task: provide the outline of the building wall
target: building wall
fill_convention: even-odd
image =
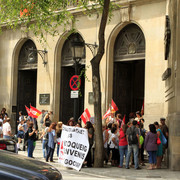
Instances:
[[[180,170],[180,150],[179,152],[180,146],[180,134],[179,130],[180,126],[180,106],[179,102],[180,98],[180,93],[179,89],[180,85],[180,60],[179,62],[180,52],[179,50],[180,42],[179,30],[180,26],[180,1],[178,0],[177,1],[169,0],[169,10],[170,26],[171,32],[170,51],[169,58],[167,64],[168,62],[168,68],[171,68],[171,76],[166,79],[166,100],[168,103],[168,114],[169,136],[169,168],[172,170]]]
[[[165,89],[164,84],[161,79],[162,74],[166,68],[166,63],[163,61],[164,57],[164,31],[166,4],[166,0],[130,1],[125,0],[121,2],[121,8],[113,12],[112,20],[108,24],[106,29],[105,38],[106,43],[105,50],[106,50],[101,62],[100,66],[102,101],[102,113],[105,113],[112,97],[113,87],[113,49],[116,38],[121,29],[130,23],[135,23],[141,28],[144,34],[146,42],[145,77],[145,120],[147,125],[151,122],[158,121],[161,116],[166,116],[167,115],[165,100]],[[30,33],[23,33],[19,30],[14,31],[10,30],[5,30],[0,36],[0,62],[1,72],[0,81],[1,87],[0,102],[0,107],[6,107],[8,112],[14,120],[15,114],[12,113],[12,106],[16,106],[17,102],[17,70],[18,56],[20,49],[27,38],[32,39],[38,49],[42,49],[46,48],[48,50],[47,57],[48,64],[44,67],[40,57],[38,57],[37,84],[37,94],[36,107],[41,110],[45,109],[54,111],[55,122],[59,120],[59,102],[60,97],[61,49],[68,34],[68,29],[64,33],[63,28],[59,27],[60,35],[59,37],[52,37],[46,34],[47,40],[47,44],[43,45],[39,43],[38,39]],[[100,19],[96,14],[89,18],[89,17],[77,13],[76,17],[77,21],[73,24],[84,39],[86,43],[92,43],[97,42]],[[86,59],[87,75],[90,82],[86,80],[85,85],[85,108],[87,107],[90,111],[90,112],[93,117],[93,105],[88,104],[88,96],[89,92],[92,92],[92,85],[91,81],[92,75],[90,64],[90,61],[93,56],[88,48],[86,48]],[[50,93],[50,105],[43,106],[39,104],[39,95],[44,93]]]

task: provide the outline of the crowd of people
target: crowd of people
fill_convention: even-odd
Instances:
[[[149,158],[149,162],[150,166],[147,169],[151,170],[157,168],[157,169],[161,168],[161,163],[166,150],[168,145],[168,128],[165,122],[165,118],[160,118],[160,124],[157,122],[153,122],[155,123],[149,125],[149,129],[147,130],[144,129],[144,120],[139,111],[134,114],[130,113],[129,117],[128,122],[124,123],[122,117],[120,113],[117,113],[116,116],[112,112],[110,117],[106,119],[106,123],[103,126],[104,154],[105,161],[106,165],[110,160],[112,166],[116,166],[123,169],[123,162],[126,169],[130,169],[130,163],[131,161],[131,166],[138,170],[141,169],[141,166],[145,166],[145,162],[144,155],[146,151]],[[156,142],[160,139],[160,143]],[[123,161],[125,156],[125,162]],[[163,142],[163,137],[165,139]]]
[[[146,168],[151,170],[157,168],[161,168],[161,163],[166,150],[168,145],[168,128],[165,122],[165,118],[160,118],[160,125],[157,121],[149,125],[149,129],[147,130],[144,129],[144,124],[145,122],[139,111],[135,113],[130,113],[128,120],[126,117],[126,122],[124,122],[120,113],[111,113],[110,115],[103,124],[102,128],[102,132],[104,144],[104,164],[111,163],[112,166],[116,166],[120,168],[124,167],[127,169],[134,166],[135,169],[141,169],[141,166],[145,166],[145,162],[144,155],[147,154],[149,159],[150,166]],[[37,139],[41,139],[42,143],[42,153],[45,160],[46,161],[54,162],[53,161],[54,152],[57,145],[57,150],[56,155],[59,156],[59,148],[61,140],[62,122],[53,122],[53,111],[47,112],[49,111],[42,110],[42,114],[40,122],[40,127],[38,131],[38,126],[37,119],[27,116],[23,116],[22,112],[19,112],[19,118],[17,121],[17,146],[18,150],[22,150],[19,145],[23,144],[23,151],[27,145],[28,157],[33,157],[33,152],[35,148]],[[87,128],[88,132],[89,146],[89,150],[84,163],[83,166],[92,167],[94,160],[94,153],[95,143],[94,139],[95,133],[94,126],[89,120],[83,128]],[[7,138],[12,138],[12,133],[10,124],[10,120],[7,113],[5,108],[3,108],[0,115],[0,137]],[[76,122],[74,118],[70,118],[66,125],[70,126],[81,127],[81,121]],[[163,143],[163,138],[167,139],[165,143]]]

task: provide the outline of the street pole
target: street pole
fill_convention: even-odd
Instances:
[[[79,96],[78,98],[74,98],[74,117],[75,121],[77,121],[79,117]],[[78,72],[79,74],[78,70],[79,72],[79,63],[78,62],[80,61],[74,60],[75,74],[75,75],[79,75]]]

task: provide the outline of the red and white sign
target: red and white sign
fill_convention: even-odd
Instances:
[[[81,81],[78,75],[73,75],[75,76],[72,76],[69,83],[70,87],[73,91],[75,91],[79,89],[81,84]]]
[[[91,116],[88,109],[86,108],[82,115],[81,114],[81,118],[84,123],[85,125],[87,121],[90,121],[90,118]]]

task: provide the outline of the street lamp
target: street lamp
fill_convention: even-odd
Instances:
[[[43,61],[44,66],[44,68],[47,63],[47,61],[45,61],[45,54],[47,54],[47,51],[45,50],[39,50],[31,48],[28,49],[29,51],[27,62],[29,63],[33,63],[37,60],[36,59],[38,53],[41,57]]]
[[[95,42],[95,44],[88,44],[84,42],[81,36],[77,33],[76,33],[74,38],[71,42],[72,57],[74,61],[75,73],[77,75],[78,75],[79,63],[85,56],[85,45],[90,49],[94,57],[95,55],[97,46]],[[79,98],[75,98],[74,101],[74,117],[76,121],[78,119],[79,105]]]

